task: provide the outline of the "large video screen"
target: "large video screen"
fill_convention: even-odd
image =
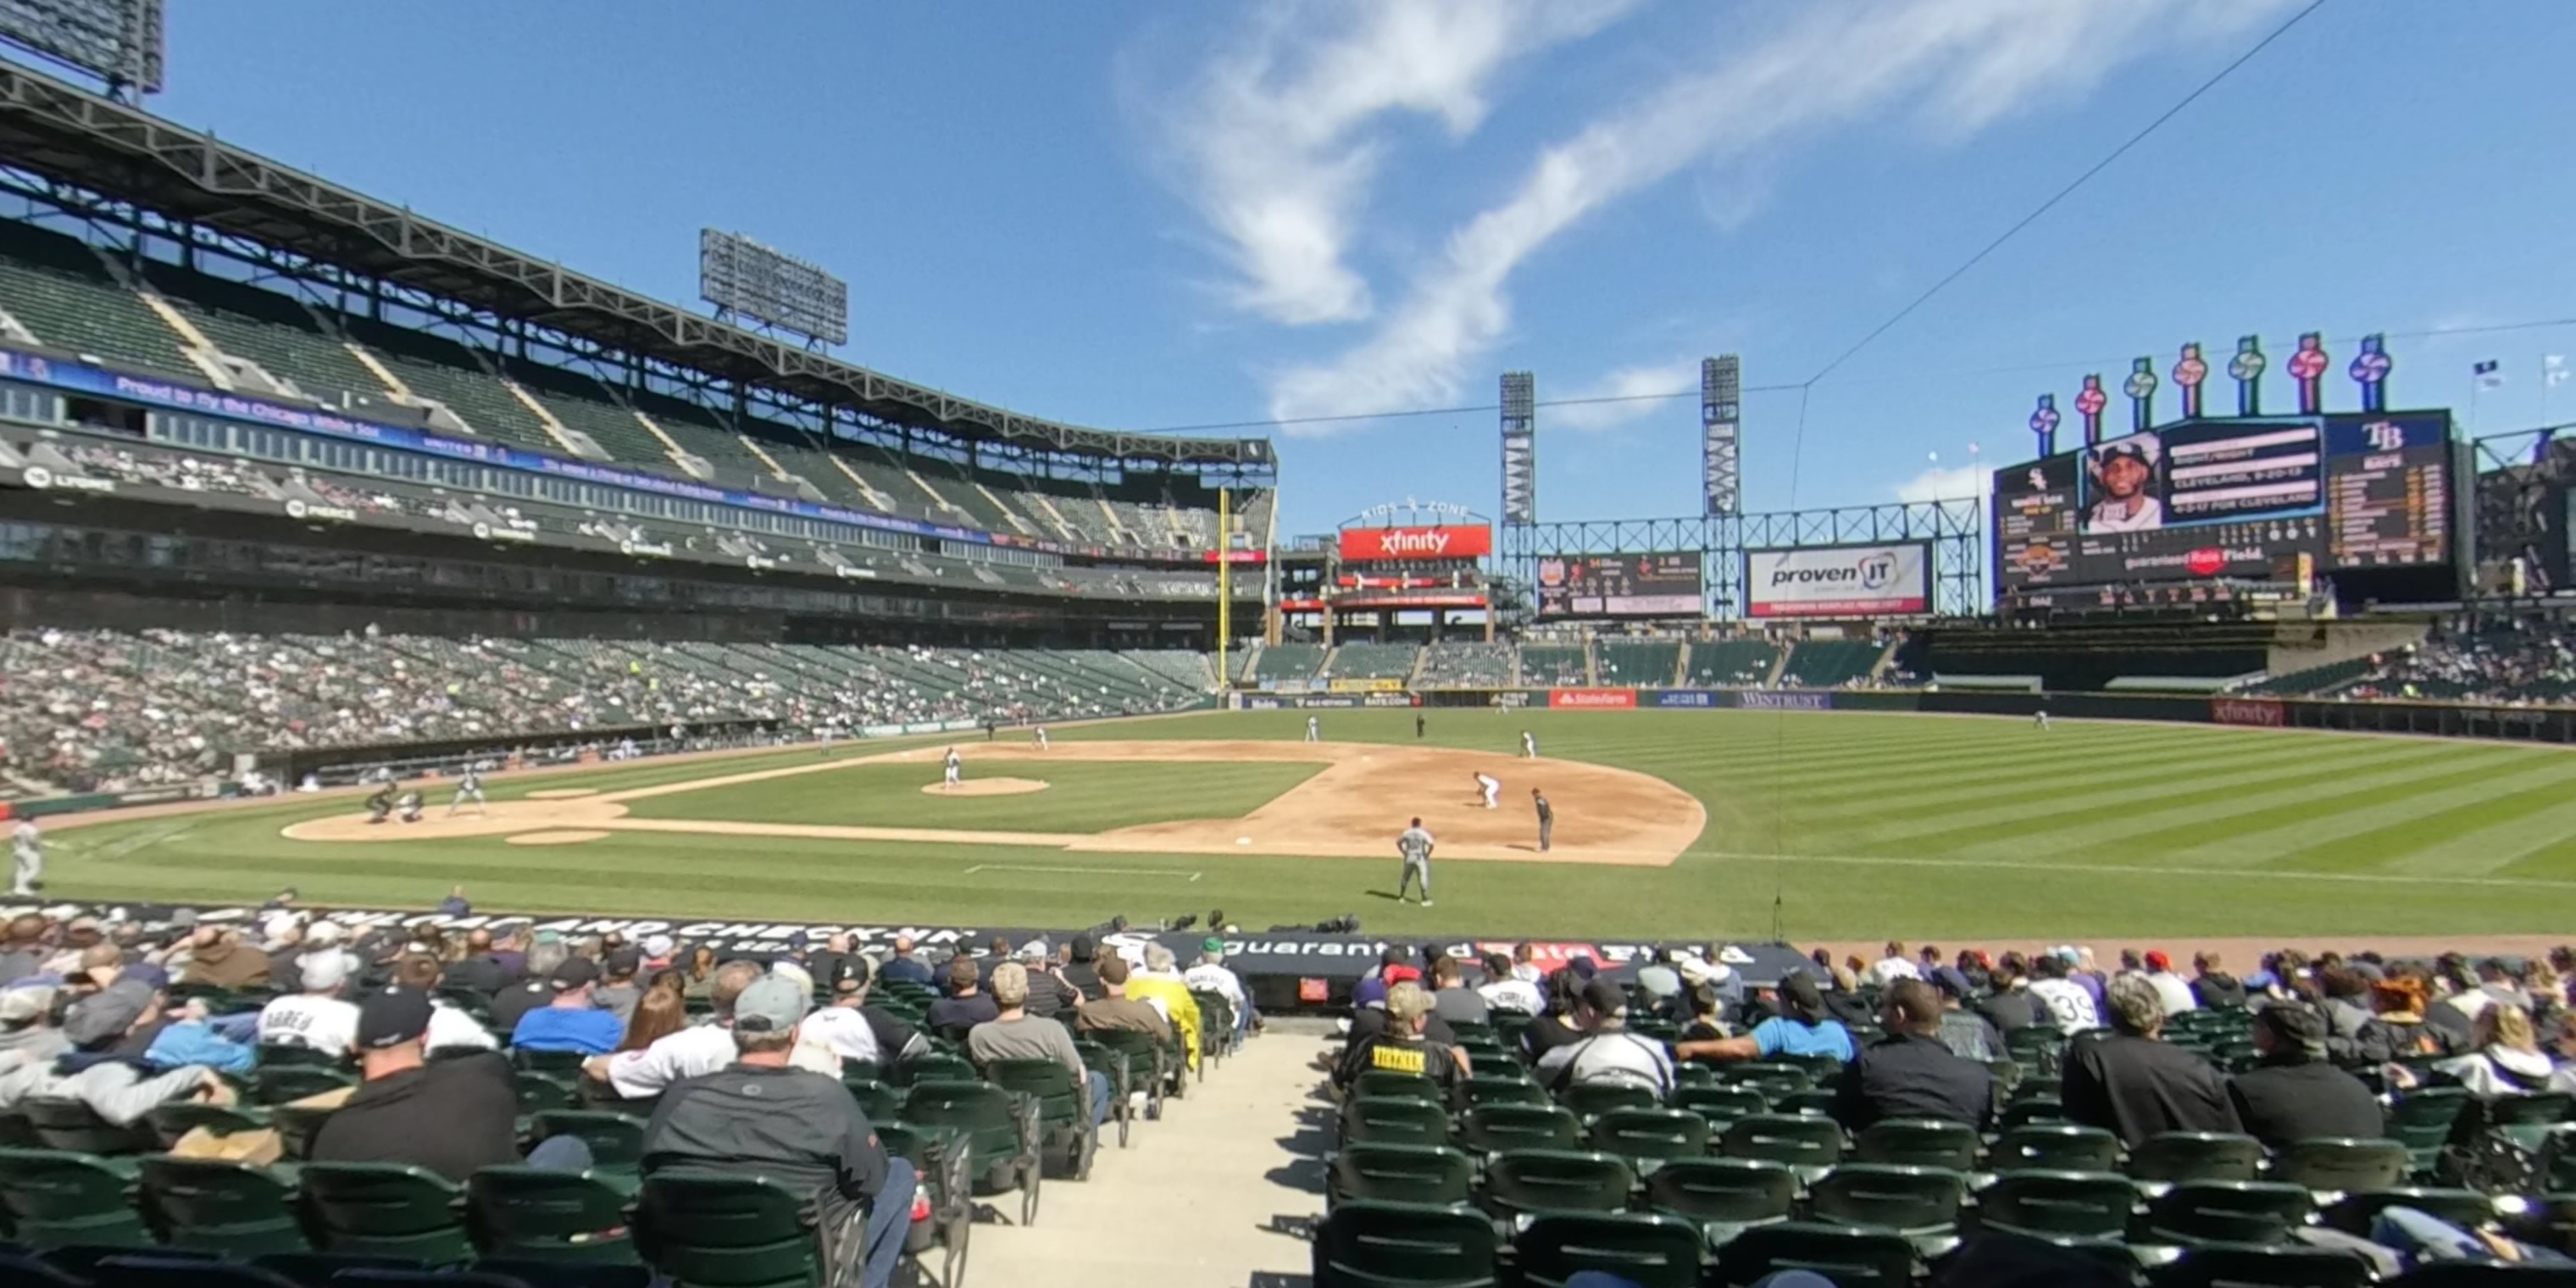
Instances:
[[[2427,412],[2197,420],[2128,435],[1996,472],[1992,504],[1995,585],[1999,591],[2201,578],[2290,581],[2303,553],[2320,569],[2443,564],[2455,559],[2449,414]]]
[[[1699,551],[1548,557],[1537,560],[1538,611],[1541,618],[1652,618],[1697,617],[1704,613],[1703,568]]]
[[[1930,608],[1931,556],[1928,542],[1887,544],[1753,550],[1745,552],[1747,615],[1754,618],[1855,617],[1925,614]]]

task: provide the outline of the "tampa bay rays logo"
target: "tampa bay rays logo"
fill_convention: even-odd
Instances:
[[[2405,435],[2401,426],[2389,421],[2374,421],[2364,426],[2365,439],[2371,450],[2382,452],[2397,451],[2405,445]]]

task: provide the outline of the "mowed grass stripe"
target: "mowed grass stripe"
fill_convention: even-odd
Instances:
[[[2212,762],[2206,748],[2160,756],[2093,760],[2070,774],[2063,756],[1999,762],[1996,758],[1976,757],[1973,770],[1955,773],[1927,771],[1911,776],[1882,767],[1877,788],[1800,794],[1803,806],[1844,816],[1848,806],[1867,804],[1869,813],[1904,811],[1926,818],[2000,809],[2012,817],[2027,817],[2030,803],[2065,798],[2101,785],[2132,783],[2176,770],[2205,768]],[[2284,749],[2226,761],[2228,765],[2251,774],[2278,765],[2317,765],[2320,759],[2315,752]],[[2372,753],[2355,749],[2333,759],[2348,764],[2366,760]]]
[[[2348,859],[2338,870],[2380,868],[2390,856],[2390,848],[2374,834],[2424,815],[2467,806],[2482,806],[2522,791],[2551,787],[2563,791],[2576,782],[2576,765],[2539,765],[2513,773],[2477,775],[2449,774],[2414,791],[2390,792],[2359,798],[2347,793],[2340,808],[2316,810],[2263,828],[2225,835],[2193,849],[2191,853],[2269,863],[2303,846],[2346,842]],[[2369,844],[2354,844],[2367,837]]]
[[[2156,777],[2121,788],[2061,792],[2035,788],[2022,799],[1889,821],[1871,817],[1849,833],[1867,842],[1843,847],[1868,852],[1890,852],[1892,847],[2008,858],[2083,848],[2135,820],[2160,817],[2197,818],[2202,800],[2217,791],[2234,800],[2268,786],[2278,786],[2287,797],[2385,765],[2393,777],[2419,774],[2427,753],[2419,747],[2357,751],[2322,764],[2316,757],[2267,758],[2262,768],[2235,769],[2235,761],[2201,761],[2207,771],[2187,777]]]
[[[2316,784],[2318,790],[2281,790],[2244,794],[2218,790],[2202,806],[2138,820],[2135,828],[2116,828],[2102,845],[2105,861],[2142,863],[2229,860],[2257,863],[2313,839],[2360,834],[2333,825],[2336,817],[2382,805],[2363,832],[2411,812],[2431,793],[2456,791],[2466,800],[2487,795],[2504,758],[2480,758],[2481,763],[2467,764],[2456,754],[2439,759],[2447,771],[2397,770],[2335,778]],[[2561,772],[2553,766],[2527,772],[2544,776]]]
[[[2391,855],[2374,866],[2394,873],[2450,876],[2483,876],[2507,869],[2576,835],[2576,803],[2564,782],[2553,782],[2426,813],[2377,830],[2370,849]],[[2285,855],[2270,866],[2288,869],[2344,870],[2353,866],[2355,847],[2339,841],[2308,846]]]

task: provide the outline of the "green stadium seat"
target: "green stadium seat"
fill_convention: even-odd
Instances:
[[[805,1197],[772,1180],[753,1177],[687,1177],[668,1175],[647,1177],[638,1196],[633,1238],[645,1261],[657,1271],[690,1288],[823,1288],[824,1270],[819,1243],[804,1221]]]
[[[2401,1275],[2379,1281],[2383,1288],[2576,1288],[2576,1272],[2557,1267],[2487,1262],[2445,1261],[2421,1264]]]
[[[1614,1109],[1591,1120],[1587,1135],[1590,1148],[1624,1157],[1647,1172],[1660,1160],[1700,1157],[1707,1153],[1710,1129],[1705,1119],[1684,1110],[1653,1108]]]
[[[637,1263],[639,1255],[626,1229],[625,1207],[632,1189],[611,1184],[592,1174],[519,1166],[495,1166],[478,1169],[467,1182],[465,1224],[475,1251],[483,1258],[530,1262]]]
[[[2119,1170],[2120,1140],[2107,1130],[2067,1123],[2035,1123],[2013,1127],[2001,1134],[1988,1150],[1988,1169],[1998,1172],[2026,1169],[2067,1172],[2109,1172]]]
[[[1844,1141],[1841,1126],[1826,1118],[1765,1114],[1739,1120],[1728,1127],[1721,1138],[1720,1153],[1729,1157],[1764,1159],[1789,1164],[1808,1180],[1821,1175],[1841,1161]]]
[[[2268,1178],[2303,1186],[2313,1191],[2332,1192],[2385,1189],[2401,1182],[2411,1169],[2411,1155],[2406,1145],[2394,1140],[2315,1139],[2291,1142],[2274,1153]]]
[[[426,1264],[448,1264],[467,1258],[472,1250],[460,1213],[461,1188],[424,1168],[394,1164],[352,1163],[307,1163],[297,1172],[306,1232],[318,1250],[330,1253],[396,1258]]]
[[[2018,1096],[2009,1102],[1997,1124],[2006,1131],[2033,1124],[2055,1124],[2065,1122],[2064,1105],[2058,1097],[2051,1095]]]
[[[101,1119],[84,1101],[76,1099],[29,1097],[17,1105],[42,1148],[103,1157],[136,1154],[154,1144],[145,1125],[119,1126]]]
[[[1852,1155],[1858,1162],[1939,1168],[1965,1173],[1975,1167],[1982,1142],[1974,1127],[1950,1121],[1889,1119],[1874,1124],[1855,1135]]]
[[[1719,1249],[1714,1282],[1730,1288],[1747,1288],[1766,1275],[1785,1270],[1807,1270],[1824,1275],[1839,1288],[1909,1288],[1914,1276],[1915,1247],[1907,1238],[1891,1231],[1854,1229],[1800,1222],[1759,1225],[1744,1230]]]
[[[1130,1117],[1129,1098],[1138,1088],[1146,1092],[1149,1116],[1159,1117],[1167,1077],[1172,1065],[1170,1055],[1152,1034],[1136,1030],[1099,1030],[1089,1034],[1093,1042],[1120,1058],[1111,1070],[1116,1114],[1120,1124],[1120,1144],[1126,1145]]]
[[[921,1195],[928,1197],[930,1220],[915,1223],[907,1237],[907,1249],[918,1259],[935,1244],[943,1250],[941,1285],[961,1285],[970,1247],[975,1210],[969,1152],[955,1132],[920,1129],[898,1121],[873,1121],[881,1144],[890,1157],[902,1157],[914,1166]]]
[[[1834,1225],[1892,1229],[1915,1238],[1946,1233],[1956,1228],[1965,1191],[1965,1179],[1960,1173],[1942,1168],[1844,1162],[1811,1184],[1807,1204],[1808,1219]]]
[[[1473,1193],[1474,1169],[1467,1155],[1451,1148],[1404,1145],[1365,1144],[1346,1146],[1327,1159],[1327,1203],[1357,1200],[1448,1206],[1468,1202]]]
[[[1751,1087],[1759,1091],[1770,1101],[1776,1101],[1794,1093],[1810,1089],[1814,1080],[1802,1066],[1756,1062],[1720,1066],[1714,1071],[1720,1085]]]
[[[1738,1230],[1751,1225],[1787,1219],[1792,1214],[1799,1189],[1797,1173],[1785,1164],[1763,1160],[1720,1158],[1667,1160],[1645,1179],[1645,1208],[1698,1223],[1711,1246],[1721,1245]]]
[[[541,1073],[519,1072],[513,1077],[519,1115],[525,1116],[573,1108],[578,1101],[573,1086],[560,1078]]]
[[[219,1136],[236,1134],[241,1131],[265,1128],[269,1123],[252,1111],[195,1101],[182,1101],[156,1106],[145,1115],[142,1123],[152,1139],[152,1147],[162,1151],[172,1149],[189,1131],[202,1127]]]
[[[925,1082],[976,1082],[981,1075],[965,1056],[934,1053],[919,1057],[899,1067],[900,1082],[907,1087]]]
[[[1682,1086],[1675,1089],[1673,1106],[1699,1114],[1719,1126],[1740,1118],[1770,1113],[1770,1102],[1759,1089],[1751,1086]]]
[[[2495,1225],[2499,1216],[2496,1199],[2477,1190],[2421,1187],[2400,1187],[2349,1192],[2336,1200],[2320,1214],[2320,1224],[2360,1237],[2367,1237],[2374,1217],[2384,1208],[2395,1206],[2413,1207],[2468,1230]],[[2519,1209],[2524,1202],[2518,1197],[2510,1201]]]
[[[873,1124],[899,1117],[904,1094],[902,1090],[874,1080],[854,1080],[844,1077],[844,1084],[861,1110]]]
[[[1064,1161],[1064,1174],[1076,1180],[1087,1180],[1098,1139],[1091,1117],[1091,1102],[1089,1085],[1077,1084],[1070,1069],[1055,1060],[996,1060],[985,1067],[988,1081],[1015,1096],[1025,1096],[1035,1102],[1041,1156],[1060,1155]]]
[[[2053,1241],[2118,1240],[2126,1233],[2137,1198],[2134,1184],[2118,1173],[2038,1170],[2003,1172],[1977,1194],[1977,1222],[1981,1228]]]
[[[139,1208],[160,1245],[238,1259],[309,1250],[308,1242],[300,1225],[293,1182],[273,1171],[237,1162],[156,1155],[143,1158],[138,1167]]]
[[[1527,1079],[1505,1079],[1473,1077],[1459,1085],[1459,1104],[1470,1108],[1489,1105],[1517,1105],[1547,1107],[1553,1103],[1542,1088]]]
[[[151,1245],[152,1237],[128,1197],[133,1183],[130,1174],[95,1156],[40,1149],[0,1148],[0,1208],[12,1241],[39,1250],[76,1246],[140,1247]]]
[[[2147,1276],[2151,1288],[2234,1288],[2238,1285],[2263,1285],[2267,1288],[2364,1288],[2373,1282],[2371,1263],[2349,1252],[2317,1248],[2279,1247],[2207,1247],[2189,1250],[2178,1260],[2154,1267]]]
[[[1587,1120],[1615,1110],[1626,1109],[1650,1109],[1660,1107],[1660,1102],[1651,1089],[1627,1084],[1584,1084],[1564,1088],[1558,1095],[1558,1101],[1578,1116]]]
[[[1396,1098],[1366,1098],[1349,1101],[1340,1114],[1340,1138],[1347,1143],[1390,1143],[1435,1146],[1447,1143],[1450,1127],[1448,1115],[1439,1105],[1419,1100]]]
[[[1456,1122],[1455,1134],[1460,1147],[1472,1153],[1489,1154],[1518,1149],[1576,1150],[1583,1135],[1581,1121],[1565,1108],[1552,1105],[1494,1105],[1469,1108]]]
[[[1440,1086],[1430,1078],[1415,1073],[1387,1070],[1367,1070],[1358,1074],[1351,1087],[1352,1098],[1406,1098],[1436,1103],[1442,1100]]]
[[[1496,1232],[1489,1219],[1465,1209],[1378,1202],[1353,1201],[1332,1206],[1317,1229],[1312,1252],[1312,1288],[1496,1288]]]
[[[2314,1213],[2312,1199],[2306,1188],[2282,1183],[2241,1181],[2184,1181],[2152,1198],[2142,1228],[2155,1241],[2183,1244],[2275,1245],[2283,1242]]]
[[[2230,1133],[2168,1132],[2153,1135],[2131,1151],[2125,1171],[2134,1181],[2166,1183],[2216,1181],[2252,1181],[2265,1161],[2262,1145],[2250,1136]]]
[[[1636,1184],[1635,1174],[1625,1161],[1609,1154],[1582,1151],[1512,1150],[1487,1157],[1478,1199],[1487,1212],[1504,1220],[1555,1212],[1610,1212],[1625,1209]]]
[[[539,1112],[531,1116],[531,1136],[535,1142],[567,1134],[583,1141],[590,1153],[594,1169],[631,1174],[641,1167],[645,1120],[628,1114],[610,1111],[560,1109]]]
[[[1021,1196],[1020,1225],[1033,1225],[1038,1209],[1042,1176],[1038,1111],[1034,1101],[1020,1101],[1001,1088],[981,1083],[935,1081],[914,1083],[907,1093],[903,1121],[917,1128],[953,1131],[965,1142],[972,1181],[982,1193],[1016,1188]]]
[[[349,1058],[343,1053],[329,1051],[297,1043],[262,1043],[257,1048],[257,1067],[263,1069],[302,1068],[347,1069],[350,1065]]]
[[[1518,1281],[1532,1288],[1558,1288],[1581,1271],[1602,1271],[1638,1288],[1698,1288],[1704,1251],[1699,1230],[1687,1220],[1659,1215],[1586,1213],[1539,1215],[1512,1240]]]
[[[1514,1057],[1498,1053],[1470,1053],[1469,1057],[1471,1074],[1473,1078],[1530,1082],[1530,1070]]]
[[[354,1074],[337,1069],[317,1066],[261,1067],[254,1073],[250,1097],[253,1103],[264,1106],[278,1106],[333,1091],[355,1087],[357,1079]]]

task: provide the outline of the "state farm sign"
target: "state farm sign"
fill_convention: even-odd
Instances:
[[[1359,528],[1343,529],[1339,534],[1339,558],[1345,562],[1388,561],[1424,561],[1478,558],[1491,553],[1491,529],[1483,525],[1447,525],[1423,527]]]

